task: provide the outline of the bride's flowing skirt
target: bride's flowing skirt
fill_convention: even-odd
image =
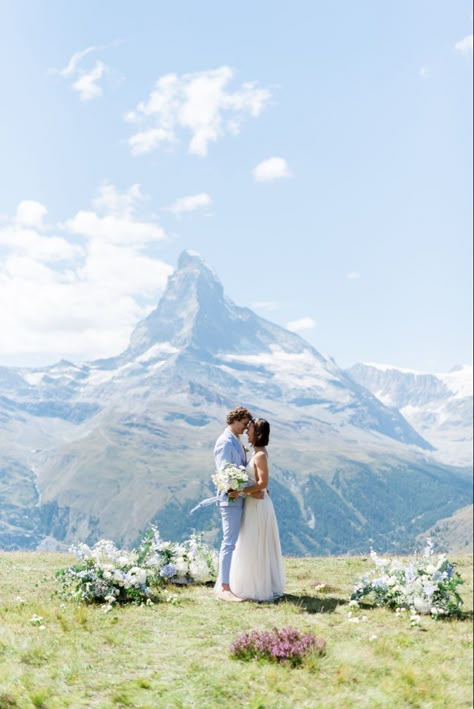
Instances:
[[[239,536],[232,558],[230,577],[230,585],[232,592],[240,598],[259,601],[271,601],[283,595],[285,582],[285,576],[277,522],[272,501],[266,492],[264,500],[258,500],[250,497],[246,498]]]

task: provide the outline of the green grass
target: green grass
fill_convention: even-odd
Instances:
[[[357,557],[286,558],[287,595],[279,604],[225,603],[215,600],[209,587],[175,588],[179,604],[163,603],[150,607],[122,607],[105,614],[101,607],[70,605],[52,594],[58,589],[53,573],[72,562],[70,555],[15,552],[0,554],[0,709],[36,707],[46,709],[93,707],[184,708],[245,707],[250,709],[360,707],[380,708],[419,707],[424,709],[447,707],[472,707],[472,555],[453,559],[466,583],[460,588],[466,605],[463,619],[442,622],[423,617],[420,627],[411,627],[405,613],[400,617],[389,610],[365,607],[353,613],[368,620],[352,624],[348,618],[348,603],[354,578],[371,566],[370,560]],[[237,635],[251,628],[268,629],[289,625],[313,632],[327,641],[326,654],[297,669],[255,662],[246,663],[229,658],[229,646]],[[34,614],[42,617],[41,625],[33,625],[30,620]],[[325,582],[326,588],[315,590],[314,585]]]

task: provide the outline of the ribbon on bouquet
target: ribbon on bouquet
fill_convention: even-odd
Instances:
[[[209,505],[217,503],[219,499],[218,495],[211,497],[203,500],[196,506],[192,509],[191,510],[189,514],[192,514],[197,510],[203,507],[209,506]]]

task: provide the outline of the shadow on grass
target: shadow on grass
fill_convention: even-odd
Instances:
[[[301,595],[285,594],[277,603],[291,603],[308,613],[331,613],[335,611],[338,606],[345,605],[348,603],[343,599],[330,596],[318,597],[306,595]]]
[[[443,622],[468,621],[472,622],[474,618],[474,611],[471,610],[467,611],[460,611],[452,616],[439,616],[438,620]]]

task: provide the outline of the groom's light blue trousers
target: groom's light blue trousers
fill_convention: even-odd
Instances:
[[[243,509],[242,504],[230,504],[226,506],[222,505],[220,508],[222,518],[223,538],[220,549],[219,562],[219,575],[222,584],[229,584],[230,571],[232,556],[239,534]]]

